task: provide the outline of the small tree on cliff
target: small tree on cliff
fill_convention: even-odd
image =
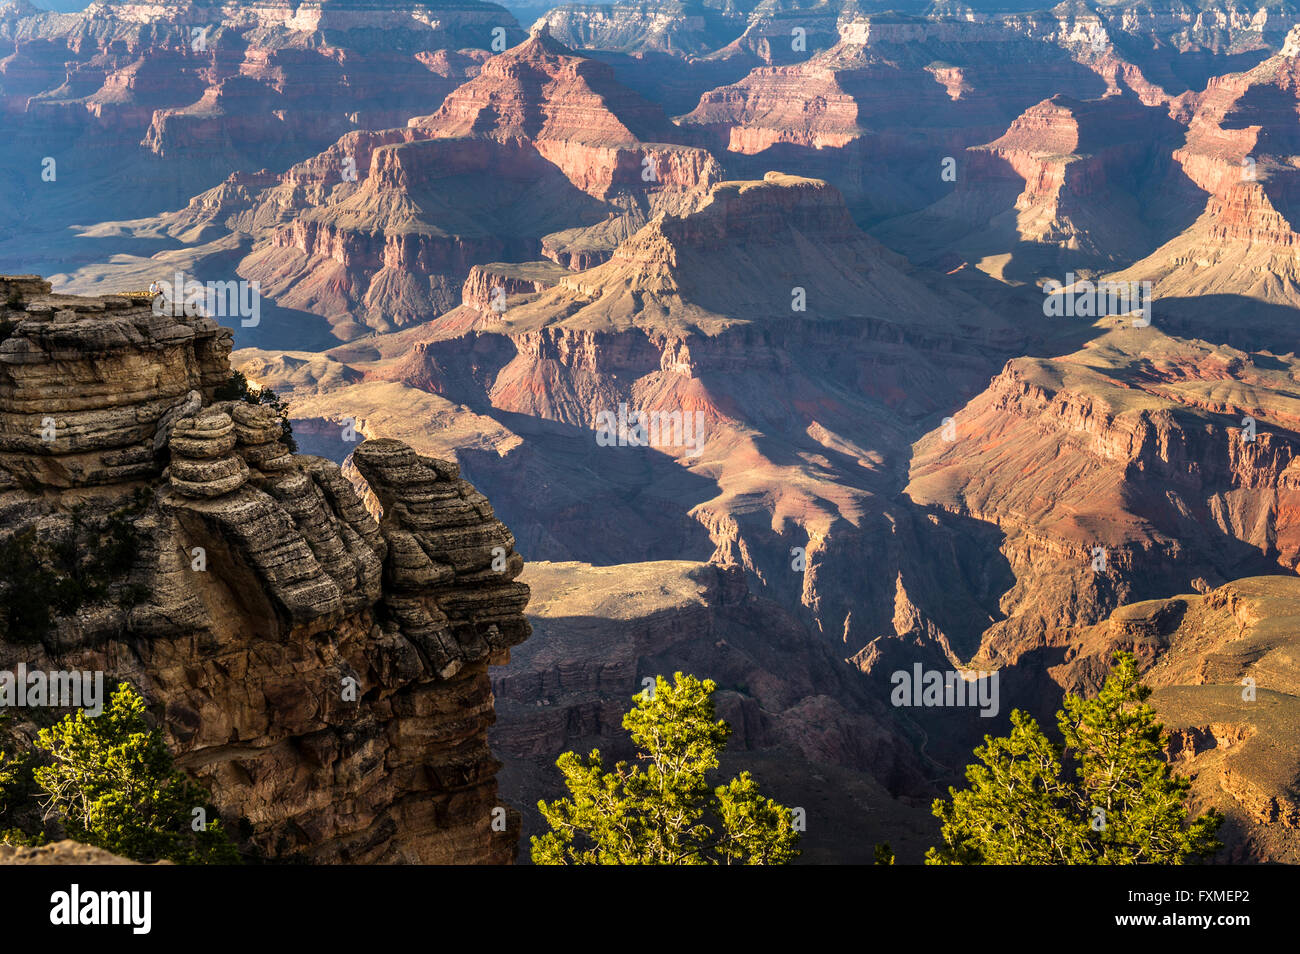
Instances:
[[[35,781],[45,794],[46,817],[58,815],[69,837],[138,861],[164,859],[187,864],[238,864],[238,853],[219,820],[206,820],[211,810],[208,792],[173,768],[172,758],[159,730],[150,728],[144,717],[144,699],[125,682],[113,692],[109,706],[97,717],[88,717],[83,709],[39,733],[35,745],[48,756],[51,763],[34,769]]]
[[[1184,799],[1191,783],[1171,773],[1163,755],[1162,727],[1145,701],[1152,690],[1140,683],[1135,658],[1129,653],[1119,653],[1099,695],[1090,701],[1069,693],[1057,718],[1065,747],[1049,741],[1033,718],[1018,710],[1012,713],[1013,730],[1007,738],[989,738],[973,753],[980,761],[966,768],[967,789],[934,802],[933,812],[942,822],[943,844],[929,850],[927,864],[1184,864],[1212,856],[1221,846],[1215,837],[1222,818],[1213,809],[1188,824]],[[1062,770],[1066,756],[1074,762],[1070,772]]]
[[[553,803],[539,802],[539,809],[553,830],[532,840],[532,860],[538,864],[784,864],[798,855],[791,811],[760,794],[748,771],[711,790],[705,775],[718,767],[718,755],[732,731],[725,721],[716,720],[712,696],[717,684],[678,672],[672,685],[658,676],[653,693],[642,693],[622,722],[637,748],[636,765],[620,761],[611,772],[604,769],[598,749],[586,760],[570,751],[557,760],[570,795]]]

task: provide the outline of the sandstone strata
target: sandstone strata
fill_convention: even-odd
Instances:
[[[744,174],[798,157],[800,172],[825,178],[839,187],[860,219],[904,213],[939,199],[967,176],[962,150],[994,139],[1020,111],[1064,89],[1081,98],[1101,96],[1115,87],[1073,15],[999,15],[970,20],[901,17],[891,13],[856,17],[848,6],[841,13],[834,42],[793,65],[758,66],[740,81],[706,92],[682,123],[705,133],[716,150],[733,154],[732,168]],[[958,179],[941,179],[941,164],[945,157],[959,160]]]
[[[761,180],[719,183],[696,212],[660,215],[618,246],[608,262],[581,272],[562,274],[549,289],[510,297],[504,314],[464,305],[431,323],[335,352],[359,381],[321,395],[316,373],[249,353],[249,374],[292,388],[299,408],[359,415],[371,427],[450,452],[495,498],[532,558],[620,563],[687,558],[742,567],[756,590],[808,616],[812,629],[853,655],[882,633],[904,634],[929,626],[908,608],[925,593],[953,589],[908,550],[944,552],[944,542],[928,540],[930,522],[897,498],[905,429],[962,393],[975,394],[1003,362],[990,356],[1014,347],[1015,332],[973,300],[932,293],[921,275],[855,228],[839,192],[822,181],[773,173]],[[672,438],[655,447],[600,448],[594,437],[601,413],[616,413],[620,405],[704,422],[696,447]],[[979,605],[951,603],[951,617],[990,618]],[[391,406],[440,424],[429,436]],[[792,548],[806,549],[806,564],[791,560]],[[795,308],[794,289],[803,290],[805,310]],[[528,495],[509,492],[522,482],[533,489]],[[868,562],[882,572],[863,575]]]
[[[1300,305],[1300,174],[1294,158],[1300,145],[1296,130],[1296,111],[1300,93],[1300,26],[1293,29],[1282,51],[1249,71],[1212,78],[1203,93],[1191,98],[1186,109],[1191,113],[1185,144],[1173,154],[1187,178],[1207,194],[1200,217],[1144,258],[1114,277],[1120,280],[1152,281],[1170,323],[1198,336],[1240,344],[1261,340],[1277,351],[1295,348],[1294,309]]]
[[[973,666],[1002,669],[1004,689],[1051,710],[1060,688],[1047,674],[1064,653],[1076,653],[1074,631],[1109,618],[1117,633],[1124,627],[1147,661],[1160,654],[1166,619],[1146,617],[1127,606],[1177,593],[1207,592],[1241,576],[1272,573],[1293,576],[1300,563],[1300,468],[1297,405],[1290,391],[1295,358],[1172,338],[1154,327],[1140,328],[1112,317],[1086,329],[1097,338],[1076,352],[1054,359],[1021,358],[1010,361],[985,392],[954,413],[955,440],[932,432],[915,445],[907,493],[917,504],[933,508],[937,525],[952,529],[965,562],[1006,568],[996,616],[963,650]],[[1095,662],[1103,671],[1108,659],[1103,654]]]
[[[526,587],[513,581],[523,567],[511,535],[453,464],[420,456],[395,440],[360,444],[353,459],[384,511],[376,523],[335,463],[285,451],[282,421],[268,407],[213,399],[228,377],[229,332],[205,318],[157,317],[143,300],[51,297],[46,283],[24,278],[3,280],[5,337],[0,346],[0,509],[6,535],[34,527],[39,541],[94,550],[94,531],[112,514],[128,513],[132,540],[129,557],[110,569],[106,595],[58,616],[35,642],[0,640],[0,665],[99,670],[138,686],[165,730],[179,763],[211,787],[216,805],[246,849],[270,857],[325,862],[507,862],[514,856],[517,816],[497,812],[494,760],[485,737],[494,716],[487,671],[528,635]],[[39,436],[52,418],[52,441]]]
[[[947,195],[921,212],[894,220],[882,229],[882,237],[923,261],[947,259],[972,263],[1004,280],[1030,281],[1043,275],[1064,276],[1068,270],[1111,268],[1138,260],[1187,223],[1189,206],[1201,202],[1202,195],[1179,170],[1170,155],[1186,131],[1161,105],[1146,105],[1131,93],[1083,101],[1059,94],[1030,107],[1013,120],[1004,134],[989,142],[964,149],[953,157],[955,183]]]

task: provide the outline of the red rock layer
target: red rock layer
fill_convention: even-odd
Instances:
[[[986,659],[1015,659],[1035,646],[1045,630],[1095,621],[1121,603],[1218,583],[1244,571],[1300,568],[1300,417],[1271,358],[1170,338],[1154,330],[1125,328],[1113,322],[1105,342],[1065,358],[1012,360],[987,391],[955,415],[958,438],[950,442],[933,433],[918,443],[907,492],[914,500],[996,526],[1006,538],[1001,550],[1017,580],[1001,601],[1008,618],[987,630],[981,650]],[[1249,415],[1257,432],[1251,441],[1243,419]],[[1097,547],[1106,551],[1102,565],[1093,566]]]
[[[1300,303],[1300,242],[1297,238],[1297,220],[1300,216],[1300,172],[1293,162],[1300,145],[1296,119],[1300,93],[1300,49],[1294,41],[1300,32],[1293,31],[1286,50],[1247,72],[1214,78],[1204,93],[1195,98],[1185,145],[1173,154],[1187,176],[1209,194],[1203,214],[1182,233],[1118,276],[1121,280],[1136,278],[1155,281],[1159,297],[1180,300],[1175,307],[1199,320],[1212,320],[1225,309],[1222,303],[1198,310],[1197,296],[1226,296],[1240,299],[1245,307],[1254,302],[1294,307]]]

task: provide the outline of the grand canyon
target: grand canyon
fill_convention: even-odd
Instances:
[[[1065,694],[1096,696],[1118,651],[1134,656],[1190,812],[1222,815],[1215,864],[1300,864],[1300,220],[1300,6],[1285,0],[1070,0],[1047,8],[1024,1],[664,0],[552,6],[456,0],[51,0],[0,0],[0,540],[37,561],[0,560],[0,670],[95,671],[138,688],[177,768],[204,785],[245,859],[316,864],[514,864],[548,828],[538,804],[564,795],[563,752],[634,756],[622,718],[653,678],[684,672],[715,682],[716,714],[731,726],[722,773],[752,772],[766,793],[801,816],[798,864],[871,864],[885,843],[901,864],[920,864],[940,836],[931,803],[962,783],[973,750],[1021,709],[1052,730]],[[36,620],[17,602],[45,552],[73,562],[119,531],[131,539],[98,587]],[[927,672],[954,674],[985,706],[921,702],[897,685]],[[17,708],[9,727],[21,748],[46,723]]]

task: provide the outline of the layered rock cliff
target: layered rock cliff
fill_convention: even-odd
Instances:
[[[147,299],[54,297],[45,281],[4,278],[0,352],[0,513],[4,539],[28,571],[1,584],[0,665],[99,671],[141,689],[181,765],[211,788],[214,802],[247,851],[269,858],[327,862],[501,863],[513,858],[519,817],[499,803],[486,732],[495,715],[487,671],[528,635],[526,586],[513,580],[523,567],[511,534],[453,464],[423,456],[393,439],[364,442],[352,457],[383,513],[376,523],[335,463],[286,450],[281,420],[269,406],[216,398],[229,379],[230,332],[207,318],[155,314]],[[49,618],[33,616],[14,588],[43,586],[49,578],[75,582],[52,601]]]
[[[1116,276],[1119,280],[1151,280],[1167,314],[1183,329],[1199,336],[1237,344],[1260,339],[1276,350],[1288,350],[1296,343],[1293,309],[1300,305],[1300,237],[1296,230],[1300,210],[1300,173],[1294,161],[1300,142],[1295,121],[1300,96],[1300,27],[1294,28],[1281,52],[1248,71],[1217,77],[1189,103],[1190,119],[1185,142],[1174,154],[1187,178],[1208,194],[1199,218],[1143,259]]]
[[[274,179],[240,173],[157,222],[168,237],[202,238],[230,254],[223,240],[252,236],[252,248],[238,250],[237,274],[258,282],[280,309],[323,316],[334,336],[345,340],[373,331],[387,331],[444,314],[460,303],[460,290],[474,265],[545,258],[578,268],[607,259],[616,244],[660,211],[680,213],[697,207],[722,171],[709,152],[688,144],[659,107],[616,83],[607,65],[575,55],[542,32],[493,58],[436,113],[414,118],[404,128],[350,133],[316,156],[295,165]]]
[[[801,171],[835,183],[860,218],[871,219],[908,212],[935,200],[952,189],[941,176],[941,160],[996,137],[1018,112],[1066,87],[1081,96],[1104,94],[1108,84],[1085,56],[1075,57],[1060,47],[1066,42],[1054,31],[1054,19],[926,20],[887,14],[856,18],[843,14],[834,43],[794,65],[758,66],[740,81],[705,93],[683,123],[707,133],[715,148],[770,165],[797,157]],[[737,172],[752,173],[755,166],[739,158],[733,165]]]
[[[1054,360],[1023,358],[1010,361],[985,392],[956,413],[954,440],[932,432],[916,444],[907,492],[914,501],[998,528],[999,550],[1017,580],[999,601],[1005,617],[983,633],[979,656],[986,663],[1008,664],[1030,660],[1048,630],[1096,622],[1121,604],[1177,592],[1202,591],[1249,572],[1294,573],[1300,564],[1300,536],[1296,522],[1300,501],[1299,416],[1289,387],[1295,359],[1172,338],[1153,327],[1133,328],[1122,319],[1103,319],[1089,347]]]
[[[475,73],[494,41],[516,43],[523,34],[505,8],[472,0],[426,3],[380,3],[328,0],[323,3],[92,3],[81,13],[60,15],[8,3],[0,16],[0,111],[13,135],[0,163],[0,175],[25,181],[47,156],[59,162],[63,189],[48,189],[36,203],[29,194],[14,196],[15,213],[39,230],[91,218],[133,218],[162,211],[238,169],[281,168],[315,153],[349,130],[390,127],[437,106],[443,95]]]
[[[1033,105],[1013,120],[1004,134],[988,143],[969,147],[953,158],[955,183],[948,195],[921,212],[891,221],[881,229],[881,236],[921,260],[945,259],[981,263],[979,267],[1004,280],[1029,281],[1046,274],[1062,276],[1071,269],[1113,268],[1139,259],[1192,220],[1188,211],[1204,198],[1170,156],[1186,130],[1160,105],[1148,106],[1131,93],[1084,101],[1060,94]]]

